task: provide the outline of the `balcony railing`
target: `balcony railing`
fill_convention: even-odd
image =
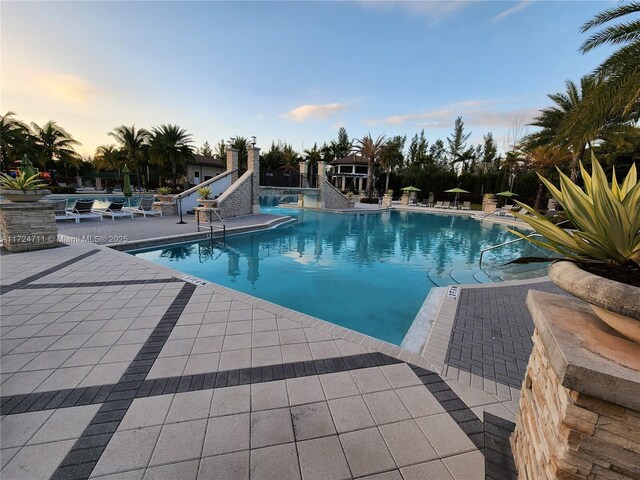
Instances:
[[[271,170],[260,170],[260,186],[274,187],[303,188],[317,188],[317,174],[308,174],[302,175],[297,171]]]

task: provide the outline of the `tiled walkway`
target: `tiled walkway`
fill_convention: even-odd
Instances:
[[[501,410],[511,400],[441,378],[424,358],[399,348],[325,322],[213,284],[197,286],[177,280],[177,273],[123,253],[92,245],[75,244],[65,248],[2,256],[1,421],[2,479],[95,478],[124,479],[285,479],[358,478],[397,479],[484,479],[485,411]]]

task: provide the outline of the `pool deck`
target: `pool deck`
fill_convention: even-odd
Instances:
[[[507,444],[520,391],[513,385],[491,391],[464,375],[464,365],[453,366],[452,356],[423,356],[327,322],[209,282],[194,284],[182,279],[183,274],[98,244],[72,242],[61,248],[2,256],[0,301],[2,305],[0,441],[3,479],[94,478],[116,479],[293,478],[462,479],[515,478]],[[60,232],[67,236],[129,235],[129,240],[147,240],[159,230],[165,237],[195,225],[175,225],[176,217],[61,224]],[[458,340],[453,325],[467,289],[463,288],[455,304],[442,304],[428,346],[439,339],[453,350]],[[447,310],[454,310],[447,337],[445,316]]]

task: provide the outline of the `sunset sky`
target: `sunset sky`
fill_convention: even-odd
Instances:
[[[299,151],[335,138],[338,126],[345,126],[351,137],[404,134],[411,136],[423,128],[430,141],[449,135],[456,117],[461,114],[475,144],[491,130],[501,146],[516,118],[526,122],[550,102],[545,95],[563,90],[566,79],[578,81],[612,51],[604,47],[583,56],[577,50],[586,37],[578,28],[596,13],[610,7],[612,2],[545,1],[363,2],[1,2],[1,111],[14,111],[22,121],[41,123],[54,119],[83,144],[77,151],[91,156],[99,144],[114,143],[107,133],[120,124],[149,128],[164,123],[177,123],[192,133],[196,146],[236,135],[257,136],[259,147],[268,148],[272,140],[286,140]]]

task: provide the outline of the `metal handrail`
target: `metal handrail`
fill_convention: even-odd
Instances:
[[[221,226],[223,234],[223,242],[226,238],[226,226],[224,221],[218,212],[218,209],[214,208],[210,208],[212,209],[208,209],[208,218],[205,217],[209,226],[211,238],[213,238],[213,233],[214,227],[221,228],[217,225],[214,225],[212,215],[215,214],[220,222],[221,222]],[[200,217],[197,213],[196,215],[197,228],[199,232],[201,227],[200,222]]]

